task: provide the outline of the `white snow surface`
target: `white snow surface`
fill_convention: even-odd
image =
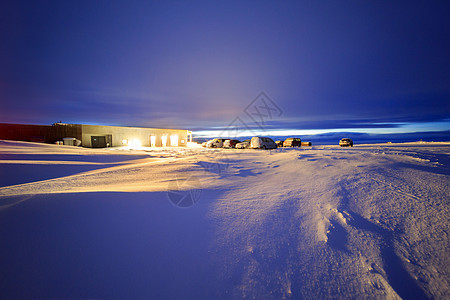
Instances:
[[[271,150],[183,148],[143,148],[136,150],[123,148],[93,149],[22,142],[0,141],[0,284],[0,298],[24,298],[211,299],[284,299],[366,298],[410,299],[425,298],[449,299],[449,255],[450,143],[415,143],[356,145],[352,149],[333,146],[319,146]]]

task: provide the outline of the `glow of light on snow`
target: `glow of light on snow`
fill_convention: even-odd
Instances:
[[[194,148],[202,148],[201,144],[199,144],[196,142],[187,142],[187,147]]]
[[[181,291],[186,298],[207,298],[232,293],[240,298],[250,295],[254,298],[298,298],[304,294],[307,299],[332,298],[338,292],[346,298],[358,298],[362,290],[367,298],[409,299],[416,293],[422,298],[444,298],[448,290],[446,267],[448,248],[448,195],[449,165],[447,158],[450,142],[428,143],[368,144],[342,149],[337,145],[293,148],[270,151],[212,149],[185,149],[181,147],[149,149],[153,157],[144,152],[130,155],[120,147],[107,149],[84,148],[22,142],[0,141],[0,156],[9,156],[9,160],[0,160],[0,167],[12,166],[21,170],[12,176],[0,177],[0,211],[10,234],[5,236],[5,245],[12,245],[12,266],[17,268],[40,261],[36,257],[14,252],[24,244],[35,245],[34,229],[44,222],[71,229],[74,220],[59,217],[73,207],[86,229],[92,226],[97,234],[86,234],[86,230],[71,230],[68,242],[87,251],[76,251],[68,258],[66,246],[53,239],[48,239],[50,251],[57,261],[84,262],[87,257],[103,257],[105,247],[133,239],[132,248],[110,247],[108,258],[117,259],[118,264],[108,264],[99,275],[122,276],[124,270],[133,271],[136,266],[135,254],[149,267],[161,262],[161,288],[151,287],[161,294],[168,292],[164,282],[171,281],[175,287],[202,282],[202,291]],[[195,206],[182,211],[170,204],[169,186],[175,195],[197,197]],[[15,217],[18,211],[36,211],[35,216],[26,220],[29,231],[23,232],[23,220]],[[43,261],[32,275],[54,274],[54,266]],[[81,173],[62,173],[68,165],[79,165]],[[54,234],[54,227],[44,226],[39,229],[46,235]],[[418,288],[413,277],[417,274],[427,279]],[[185,180],[173,187],[168,183],[180,176]],[[422,266],[409,272],[403,265],[415,266],[416,261]],[[94,208],[99,208],[94,215],[85,202],[94,203]],[[186,270],[184,274],[174,277],[172,270]],[[128,273],[119,278],[125,282],[123,288],[127,288]],[[385,267],[393,259],[399,262],[398,266]],[[73,276],[72,270],[62,269],[64,276]],[[97,226],[99,217],[109,226]],[[66,159],[74,154],[81,158],[75,161]],[[395,239],[397,228],[406,228]],[[86,173],[83,166],[96,168]],[[217,173],[218,164],[227,166]],[[80,276],[87,285],[90,279]],[[199,266],[202,272],[191,272]],[[241,279],[231,286],[233,278]],[[41,201],[45,210],[37,208]],[[180,260],[179,248],[184,250]],[[217,281],[225,274],[224,281]]]
[[[142,147],[142,144],[140,140],[136,138],[134,138],[130,140],[128,146],[129,149],[138,149]]]

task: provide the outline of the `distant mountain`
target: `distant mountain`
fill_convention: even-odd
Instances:
[[[351,138],[355,144],[375,143],[398,142],[396,143],[404,142],[427,141],[450,141],[450,131],[445,131],[441,132],[423,132],[409,133],[387,134],[374,134],[362,133],[344,132],[321,134],[316,135],[302,136],[302,139],[306,141],[310,141],[314,144],[322,145],[327,144],[338,144],[339,140],[344,137]]]
[[[397,142],[398,143],[405,142],[428,141],[428,142],[435,141],[435,142],[450,141],[450,131],[441,131],[439,132],[423,132],[407,133],[385,134],[372,134],[366,133],[344,132],[334,132],[312,135],[306,135],[298,136],[304,141],[311,141],[313,145],[329,145],[338,144],[340,139],[345,137],[350,138],[354,141],[354,144],[375,143]],[[284,139],[295,136],[273,136],[267,135],[274,140],[286,140]],[[195,131],[194,134],[194,140],[200,143],[209,140],[209,138],[195,138]],[[252,137],[240,137],[239,140],[249,139]]]

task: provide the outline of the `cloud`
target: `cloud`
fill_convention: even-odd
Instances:
[[[9,24],[10,31],[1,47],[0,89],[2,120],[6,122],[50,123],[61,120],[68,122],[113,125],[207,129],[224,128],[238,116],[250,127],[255,125],[245,118],[244,109],[260,91],[265,91],[282,110],[283,115],[265,124],[270,130],[293,129],[326,130],[351,128],[374,129],[400,128],[404,124],[438,122],[450,118],[450,60],[446,50],[450,44],[448,37],[448,16],[436,4],[432,6],[412,5],[405,11],[403,5],[361,3],[353,5],[286,3],[239,4],[231,3],[220,6],[159,3],[138,8],[128,4],[99,4],[87,9],[86,4],[36,4],[37,10],[15,5],[15,16]]]

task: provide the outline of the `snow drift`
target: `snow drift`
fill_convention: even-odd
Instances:
[[[0,295],[5,298],[241,298],[273,299],[288,298],[449,298],[448,256],[450,143],[421,143],[361,145],[346,150],[335,146],[318,146],[294,149],[278,149],[273,151],[175,148],[129,150],[121,148],[105,149],[90,149],[19,142],[0,141]]]

